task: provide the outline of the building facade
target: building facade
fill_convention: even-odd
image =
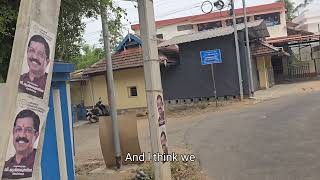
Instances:
[[[320,24],[320,13],[319,9],[320,5],[320,1],[313,1],[303,9],[297,17],[293,19],[293,22],[297,24],[298,24],[297,29],[312,32],[318,35],[320,32],[319,26]]]
[[[233,24],[229,11],[224,11],[218,12],[211,13],[192,16],[170,19],[158,21],[156,23],[157,37],[161,39],[167,40],[173,37],[181,35],[193,33],[205,30],[218,28],[230,26]],[[286,19],[286,13],[285,4],[282,2],[275,2],[277,3],[248,7],[247,10],[248,22],[263,19],[266,24],[271,37],[278,37],[287,36]],[[244,22],[243,13],[243,9],[236,9],[236,13],[237,21],[239,24]],[[140,34],[140,28],[139,23],[131,26],[132,29],[136,34]]]
[[[143,53],[140,38],[134,35],[129,34],[129,35],[125,37],[118,47],[116,52],[112,56],[113,73],[114,79],[114,84],[116,95],[117,109],[121,110],[145,108],[147,104],[146,99],[145,82],[143,64]],[[106,76],[106,61],[102,59],[86,69],[73,73],[71,82],[71,94],[72,104],[75,105],[81,104],[86,107],[92,107],[101,98],[103,104],[108,104]],[[169,66],[174,63],[178,57],[178,49],[174,46],[171,47],[159,48],[159,62],[164,66]]]
[[[168,68],[164,67],[161,70],[162,81],[164,94],[164,98],[169,104],[184,103],[215,99],[214,91],[216,90],[216,94],[218,98],[230,97],[239,97],[240,93],[238,70],[234,40],[234,31],[232,27],[226,27],[203,31],[185,35],[177,36],[158,45],[163,47],[175,44],[179,46],[180,61],[176,65]],[[273,71],[271,63],[271,56],[275,55],[280,57],[287,54],[285,52],[260,40],[269,36],[266,24],[261,20],[248,23],[249,37],[251,41],[252,59],[253,91],[269,88],[274,84]],[[244,24],[239,24],[238,29],[240,57],[240,62],[242,79],[243,93],[248,96],[250,93],[248,67],[249,63],[246,57],[247,55],[244,31]],[[209,50],[212,51],[220,52],[221,62],[213,65],[213,71],[211,65],[203,65],[200,54]],[[215,80],[215,86],[214,84],[213,75]]]

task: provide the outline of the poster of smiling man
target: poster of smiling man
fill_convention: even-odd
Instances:
[[[19,92],[24,93],[43,99],[45,93],[47,82],[47,78],[50,67],[51,61],[49,58],[53,50],[53,36],[49,32],[39,25],[33,22],[31,25],[31,29],[28,40],[27,44],[27,48],[25,52],[25,56],[22,68],[22,72],[20,76],[19,85]]]
[[[5,164],[3,170],[2,179],[21,179],[28,178],[32,177],[33,173],[33,169],[35,162],[40,132],[46,118],[47,113],[47,109],[44,109],[35,103],[28,103],[20,106],[22,107],[18,107],[15,117],[13,120],[13,124],[9,141],[6,158]]]
[[[159,126],[160,127],[164,125],[165,125],[165,111],[163,99],[161,95],[158,95],[157,98],[156,103],[157,101],[157,108],[159,116],[158,120]]]

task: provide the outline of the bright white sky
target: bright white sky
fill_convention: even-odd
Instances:
[[[202,14],[201,5],[204,0],[154,0],[154,7],[156,20],[161,20],[193,15]],[[87,26],[85,32],[84,37],[88,44],[92,45],[99,46],[99,42],[98,41],[100,37],[101,31],[101,24],[100,19],[96,20],[86,19],[85,21]],[[135,24],[139,23],[138,12],[137,8],[134,7],[138,3],[120,0],[116,0],[116,3],[121,7],[126,10],[128,15],[123,22],[126,26],[126,30],[124,30],[124,35],[130,28],[130,23]],[[248,6],[252,6],[271,3],[275,2],[277,0],[246,0]],[[236,8],[242,7],[242,0],[235,0],[235,4]],[[296,5],[304,1],[302,0],[292,0]],[[229,2],[229,0],[224,0],[225,3]],[[211,0],[212,3],[216,0]]]

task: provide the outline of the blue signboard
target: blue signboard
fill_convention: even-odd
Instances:
[[[218,63],[222,63],[221,53],[220,49],[216,49],[214,50],[200,51],[201,63],[203,65],[213,64]]]

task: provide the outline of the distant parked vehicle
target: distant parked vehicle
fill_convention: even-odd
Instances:
[[[109,116],[110,114],[110,112],[109,107],[105,106],[102,102],[101,97],[100,97],[98,102],[97,102],[93,108],[94,109],[87,109],[86,118],[86,119],[92,123],[95,123],[99,121],[99,117],[102,116]]]

